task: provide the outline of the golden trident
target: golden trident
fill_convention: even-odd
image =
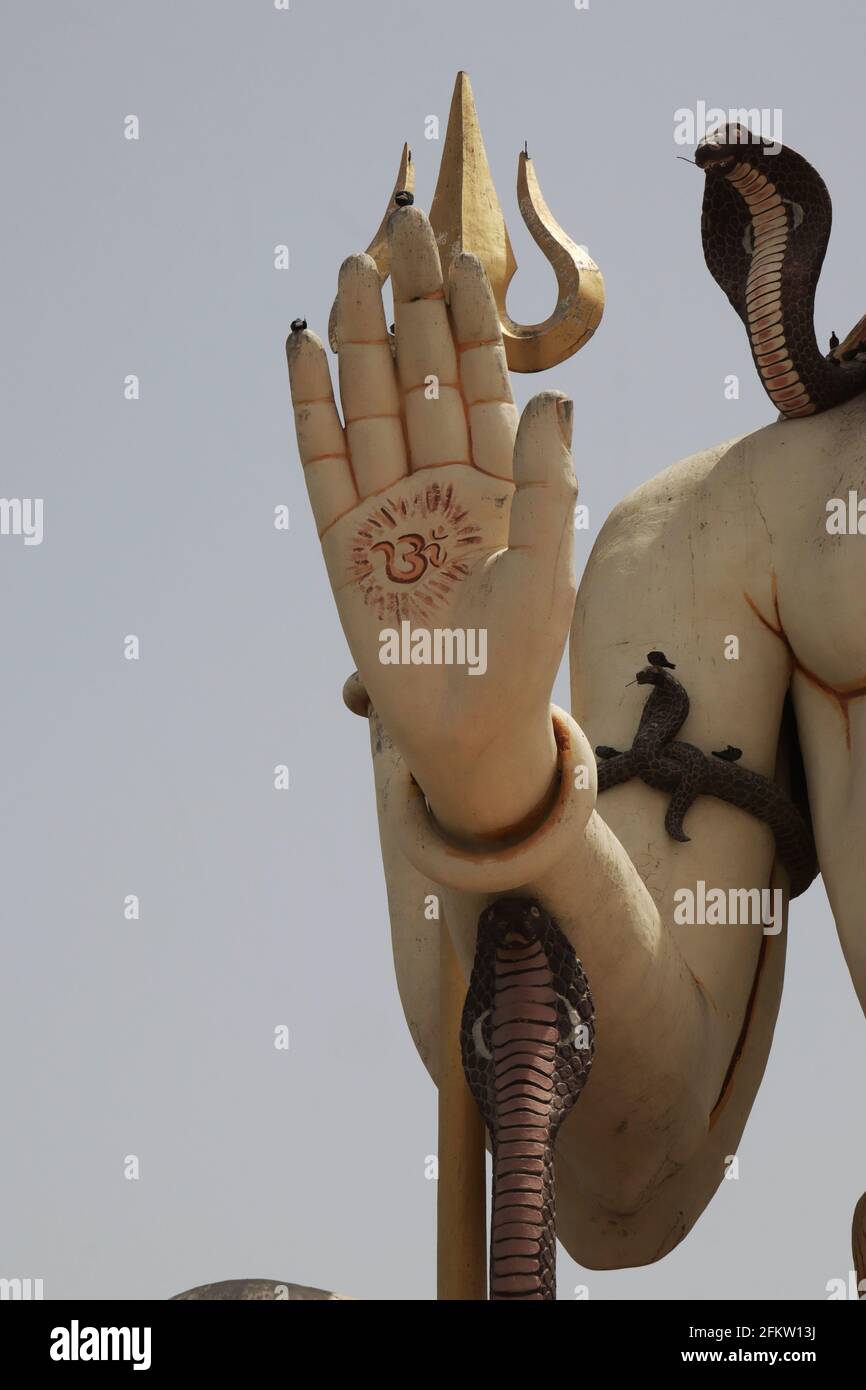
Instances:
[[[519,154],[517,183],[518,207],[529,232],[554,270],[558,288],[556,307],[545,321],[527,326],[513,321],[506,310],[507,291],[517,267],[504,218],[490,172],[468,74],[459,72],[455,83],[441,164],[430,214],[447,285],[447,268],[455,252],[463,249],[477,255],[485,267],[497,305],[508,365],[513,372],[537,372],[561,363],[585,345],[600,323],[604,306],[603,275],[584,247],[576,245],[553,217],[541,193],[532,162],[525,149]],[[400,193],[414,194],[414,169],[408,144],[404,146],[398,174],[386,213],[366,252],[375,260],[383,285],[391,271],[386,224]],[[328,337],[333,350],[337,352],[336,313],[332,308]]]

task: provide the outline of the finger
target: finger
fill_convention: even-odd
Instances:
[[[388,227],[395,314],[398,376],[404,399],[411,471],[449,463],[470,463],[469,440],[465,409],[459,385],[457,359],[445,301],[438,251],[430,223],[421,210],[411,206],[398,209],[389,219]]]
[[[525,408],[518,429],[514,455],[514,477],[516,486],[510,517],[509,550],[531,549],[555,565],[560,563],[573,564],[573,547],[570,543],[577,486],[572,464],[570,448],[573,406],[571,401],[559,392],[547,391],[534,397]]]
[[[289,335],[286,347],[298,447],[315,522],[320,536],[336,520],[355,506],[358,498],[351,470],[345,437],[335,405],[327,360],[322,343],[315,334],[304,328]]]
[[[518,413],[512,396],[497,307],[482,262],[471,253],[461,252],[453,260],[449,279],[449,299],[456,340],[461,385],[469,419],[472,462],[482,471],[510,480],[512,476],[514,446],[518,423]]]
[[[340,270],[337,306],[340,392],[351,464],[358,492],[362,498],[387,487],[405,474],[407,467],[400,399],[382,301],[378,269],[374,260],[365,254],[347,258]]]

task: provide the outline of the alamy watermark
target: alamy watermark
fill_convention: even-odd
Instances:
[[[761,925],[764,935],[777,935],[781,930],[784,919],[784,896],[781,889],[735,888],[730,889],[708,888],[704,880],[698,880],[694,889],[681,888],[674,891],[674,922],[678,925]]]
[[[770,143],[763,146],[762,154],[777,155],[782,147],[782,112],[780,108],[734,108],[728,109],[708,107],[704,100],[699,100],[693,108],[679,108],[674,113],[674,140],[676,144],[694,146],[707,136],[722,127],[739,127],[741,143],[748,144],[765,140]]]
[[[866,499],[861,499],[856,490],[850,489],[847,494],[847,499],[839,498],[828,499],[826,506],[827,516],[825,522],[825,529],[829,535],[866,535]]]
[[[151,1367],[151,1327],[99,1327],[86,1325],[82,1327],[77,1319],[73,1319],[69,1327],[57,1326],[51,1332],[50,1358],[55,1361],[131,1361],[134,1371],[147,1370]]]
[[[43,535],[43,498],[0,498],[0,536],[12,536],[23,537],[24,545],[38,545],[42,543]]]
[[[468,675],[483,675],[487,668],[487,630],[483,628],[432,628],[413,628],[408,620],[402,620],[399,631],[393,628],[382,629],[379,634],[379,662],[384,665],[458,665],[468,667]]]
[[[42,1301],[44,1296],[43,1289],[44,1282],[42,1278],[14,1278],[0,1277],[0,1301]]]

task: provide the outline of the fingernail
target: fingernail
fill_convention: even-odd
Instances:
[[[570,447],[572,441],[573,425],[573,401],[569,398],[559,398],[557,402],[557,413],[560,427],[560,431],[567,446]]]

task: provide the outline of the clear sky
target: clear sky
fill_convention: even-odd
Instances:
[[[352,665],[332,604],[294,447],[283,346],[290,319],[302,314],[324,335],[340,260],[366,245],[380,220],[406,138],[415,151],[418,202],[429,206],[442,143],[423,138],[427,115],[446,120],[456,70],[470,71],[491,163],[520,266],[508,307],[515,319],[538,320],[550,310],[554,280],[519,222],[514,191],[517,153],[526,139],[552,212],[601,265],[608,285],[604,325],[586,351],[542,378],[517,378],[519,402],[549,384],[575,397],[575,463],[592,529],[576,533],[580,566],[613,502],[677,459],[774,418],[751,364],[744,330],[704,266],[699,230],[703,177],[678,156],[676,111],[697,105],[780,109],[784,140],[816,164],[834,196],[835,225],[818,298],[818,337],[845,333],[865,309],[862,64],[866,14],[859,0],[656,0],[595,0],[582,12],[570,1],[293,0],[287,13],[268,0],[17,1],[0,16],[3,214],[2,495],[44,498],[43,544],[0,538],[3,739],[0,784],[0,877],[4,943],[0,974],[1,1276],[44,1278],[45,1297],[164,1297],[217,1278],[273,1277],[373,1298],[432,1298],[435,1290],[435,1186],[424,1173],[436,1145],[436,1099],[404,1024],[393,977],[365,727],[342,708],[339,690]],[[787,982],[771,1062],[740,1147],[740,1180],[725,1183],[684,1244],[655,1267],[598,1274],[560,1258],[559,1297],[586,1282],[592,1298],[824,1298],[827,1280],[848,1277],[851,1210],[866,1185],[865,1031],[820,883],[792,908]],[[290,767],[290,790],[273,790],[275,765]],[[273,528],[277,505],[290,506],[290,531]],[[274,269],[274,246],[289,246],[289,270]],[[740,374],[740,399],[725,399],[727,374]],[[123,659],[127,636],[140,638],[140,660]],[[123,138],[128,115],[140,118],[140,139]],[[123,398],[128,375],[139,376],[140,399]],[[290,1050],[274,1049],[277,1026],[289,1027]],[[138,921],[123,915],[128,894],[140,898]],[[124,1177],[126,1156],[138,1156],[139,1179]]]

